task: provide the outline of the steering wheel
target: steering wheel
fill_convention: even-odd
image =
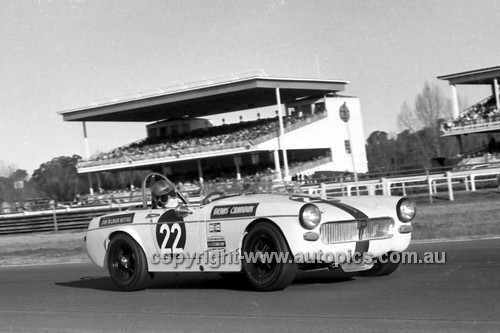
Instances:
[[[202,200],[201,204],[204,205],[208,204],[209,203],[218,198],[222,197],[224,194],[224,192],[222,191],[215,191],[210,193]]]

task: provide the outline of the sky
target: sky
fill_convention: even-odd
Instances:
[[[0,167],[9,166],[26,170],[29,175],[42,164],[58,156],[86,155],[81,122],[64,122],[59,112],[89,106],[95,101],[106,100],[139,92],[156,90],[178,84],[257,70],[261,70],[271,77],[316,78],[350,81],[344,94],[359,97],[366,137],[374,131],[381,130],[393,134],[400,132],[396,117],[405,101],[412,107],[425,82],[438,85],[446,96],[451,98],[451,91],[446,81],[438,80],[437,76],[500,65],[500,2],[496,0],[313,0],[209,0],[3,0],[0,9]],[[114,123],[87,123],[90,153],[96,154],[146,137],[145,123]],[[459,86],[457,93],[471,104],[491,94],[490,88]]]

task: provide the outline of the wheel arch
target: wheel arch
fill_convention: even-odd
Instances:
[[[105,241],[105,251],[104,264],[104,268],[108,268],[108,264],[109,246],[113,238],[119,235],[124,235],[129,237],[138,244],[141,249],[146,256],[147,256],[144,245],[140,238],[135,232],[131,232],[130,230],[124,230],[120,229],[114,231],[109,234]]]
[[[251,229],[256,225],[260,223],[266,223],[273,226],[277,229],[287,246],[291,253],[291,250],[290,245],[281,227],[277,223],[272,220],[268,218],[258,218],[253,221],[247,225],[243,233],[239,243],[239,247],[240,251],[242,250],[243,242],[246,236]]]

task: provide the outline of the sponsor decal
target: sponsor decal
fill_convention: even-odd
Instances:
[[[210,233],[221,232],[221,228],[220,223],[209,223],[209,231]]]
[[[254,203],[250,204],[231,205],[219,206],[215,206],[212,210],[211,215],[211,219],[220,218],[244,217],[249,216],[255,216],[258,203]]]
[[[134,218],[135,213],[129,213],[127,214],[116,215],[110,216],[106,216],[101,218],[99,224],[100,227],[115,225],[132,223]]]
[[[223,250],[227,247],[226,246],[225,238],[221,236],[212,236],[207,238],[207,244],[208,250]]]

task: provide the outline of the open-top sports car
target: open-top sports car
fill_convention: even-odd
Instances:
[[[92,261],[101,267],[107,267],[111,278],[120,290],[132,291],[146,288],[156,272],[211,272],[244,274],[252,287],[262,291],[278,290],[287,287],[293,280],[298,269],[340,268],[348,272],[358,271],[364,276],[390,275],[400,263],[389,259],[408,248],[412,230],[411,222],[416,215],[416,206],[411,199],[391,196],[365,196],[329,198],[304,194],[297,184],[289,182],[236,182],[208,194],[197,204],[190,203],[167,178],[160,174],[152,173],[143,180],[143,204],[139,207],[94,218],[90,223],[85,239],[88,253]]]

